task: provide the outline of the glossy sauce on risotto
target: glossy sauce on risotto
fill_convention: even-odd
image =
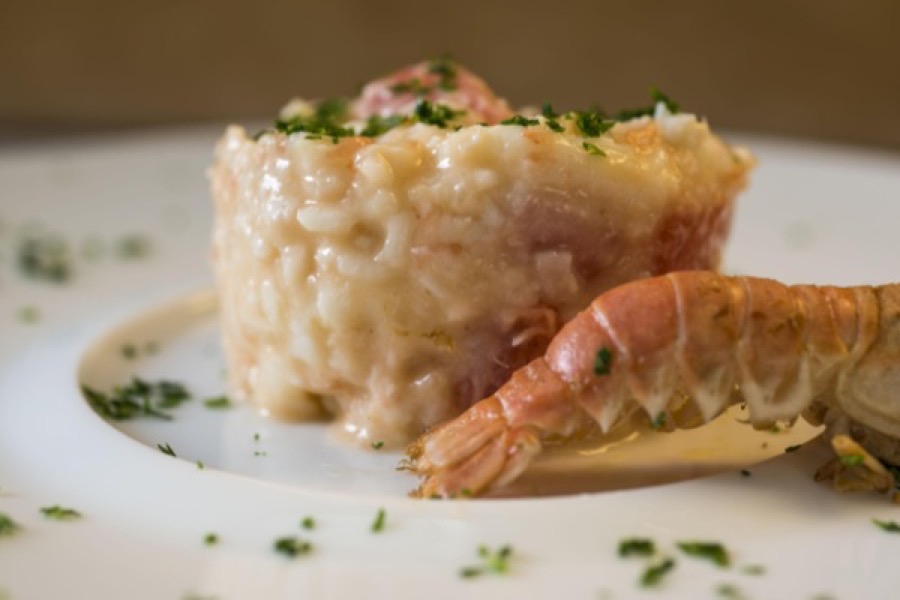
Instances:
[[[597,294],[620,283],[673,270],[716,268],[729,227],[733,202],[754,160],[744,151],[727,146],[693,115],[675,113],[666,97],[641,114],[615,120],[588,113],[515,114],[476,77],[446,60],[440,69],[426,62],[370,84],[354,102],[340,106],[294,101],[273,128],[252,139],[241,127],[230,127],[218,145],[210,175],[216,212],[212,248],[220,300],[222,330],[232,391],[275,417],[298,419],[335,418],[341,430],[360,442],[400,446],[431,426],[456,415],[503,383],[513,370],[542,353],[553,334]]]

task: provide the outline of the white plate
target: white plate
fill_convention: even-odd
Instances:
[[[870,518],[899,519],[900,510],[877,496],[838,496],[810,479],[825,453],[820,444],[812,443],[792,454],[779,453],[792,438],[772,436],[777,458],[753,467],[749,478],[731,468],[717,475],[657,487],[532,498],[437,502],[408,500],[404,494],[415,481],[393,470],[399,454],[358,452],[333,442],[322,425],[287,425],[265,421],[243,407],[215,413],[198,399],[222,392],[221,363],[215,342],[214,303],[202,291],[211,285],[205,258],[210,212],[203,175],[217,131],[195,130],[5,150],[0,156],[0,492],[0,510],[22,525],[16,536],[0,538],[0,598],[219,598],[428,597],[715,598],[719,584],[734,584],[746,598],[888,598],[900,588],[900,572],[893,566],[900,538],[875,528]],[[771,276],[791,282],[872,283],[894,279],[899,245],[894,230],[900,218],[900,157],[764,139],[746,139],[762,160],[750,191],[742,196],[726,264],[730,270]],[[73,281],[63,286],[23,280],[15,268],[14,248],[21,225],[37,220],[76,243],[95,237],[111,246],[122,234],[142,233],[152,241],[152,253],[138,260],[124,260],[109,252],[91,261],[78,256]],[[134,374],[186,380],[198,398],[173,411],[174,422],[130,421],[112,425],[95,416],[78,394],[78,379],[104,389]],[[678,564],[657,590],[644,590],[636,584],[645,562],[616,556],[619,539],[648,536]],[[477,546],[514,546],[508,574],[460,578],[459,568],[478,563]],[[735,566],[725,570],[680,554],[674,547],[678,540],[716,540],[730,548]],[[274,539],[293,534],[313,542],[313,553],[291,560],[272,552]],[[56,504],[78,509],[85,517],[71,523],[44,519],[38,508]],[[159,351],[129,361],[118,353],[122,343],[158,342]],[[376,535],[369,528],[379,508],[386,509],[386,527]],[[38,322],[24,323],[18,313],[27,305],[40,309]],[[314,531],[302,531],[298,521],[309,514],[317,521]],[[205,532],[218,532],[220,543],[210,548],[201,542]],[[156,451],[156,443],[170,443],[179,461]],[[745,565],[764,565],[762,576],[743,573]]]

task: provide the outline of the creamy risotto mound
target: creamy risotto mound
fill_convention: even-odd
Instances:
[[[359,97],[345,102],[291,102],[272,128],[251,137],[241,127],[230,127],[218,144],[210,173],[215,210],[212,252],[220,299],[222,331],[232,391],[275,417],[299,419],[333,418],[350,437],[366,444],[399,446],[433,425],[454,416],[498,387],[514,370],[542,352],[556,330],[600,292],[626,281],[679,269],[716,268],[729,227],[733,199],[743,186],[753,158],[712,135],[707,125],[656,91],[649,107],[609,117],[595,112],[555,113],[551,107],[515,113],[478,78],[446,59],[413,66],[367,85]]]

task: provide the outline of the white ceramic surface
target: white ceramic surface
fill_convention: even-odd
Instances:
[[[205,258],[210,212],[203,173],[217,132],[193,130],[4,149],[0,156],[0,511],[22,525],[16,536],[0,538],[0,599],[278,598],[716,598],[719,584],[733,583],[747,599],[892,598],[900,587],[900,573],[894,565],[900,538],[873,527],[871,517],[900,520],[900,509],[877,496],[838,496],[810,479],[827,452],[816,442],[753,467],[748,478],[731,468],[715,476],[648,488],[528,498],[433,502],[408,500],[404,494],[415,481],[393,470],[399,454],[359,452],[333,441],[323,426],[273,424],[242,408],[214,413],[196,399],[175,410],[175,421],[106,423],[91,411],[78,393],[78,380],[107,387],[133,374],[187,379],[197,398],[222,393],[221,362],[215,342],[214,305],[202,291],[211,284]],[[900,242],[893,231],[900,222],[900,156],[748,137],[761,162],[750,191],[742,197],[725,266],[731,270],[775,277],[791,282],[872,283],[894,279]],[[92,261],[77,255],[73,280],[62,286],[22,279],[14,265],[17,235],[28,222],[38,222],[76,244],[95,237],[111,247],[122,234],[141,233],[153,243],[145,258],[125,261],[110,251]],[[636,584],[645,562],[616,556],[618,540],[633,536],[651,537],[678,565],[658,589],[644,590]],[[511,544],[515,550],[507,575],[461,579],[459,568],[478,563],[476,548]],[[735,566],[725,570],[679,554],[676,540],[719,540],[731,550]],[[291,560],[272,552],[273,539],[293,534],[313,542],[313,553]],[[77,508],[85,517],[72,523],[45,520],[38,508],[55,504]],[[128,361],[116,351],[124,342],[159,342],[159,352]],[[386,529],[374,535],[369,528],[379,508],[387,510]],[[19,317],[22,307],[37,307],[40,317],[30,324]],[[298,522],[308,514],[317,520],[316,530],[302,531]],[[213,530],[221,537],[218,546],[205,547],[202,537]],[[179,460],[158,452],[155,443],[170,443]],[[763,565],[766,573],[754,576],[741,571],[744,565]]]

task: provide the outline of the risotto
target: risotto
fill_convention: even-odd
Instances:
[[[693,115],[677,113],[673,102],[660,94],[648,109],[610,118],[591,112],[554,113],[550,107],[516,114],[479,79],[447,60],[414,66],[368,86],[350,102],[290,102],[273,128],[251,138],[241,127],[230,127],[218,144],[210,173],[215,209],[212,254],[220,298],[222,331],[232,391],[275,417],[297,419],[333,418],[350,437],[368,444],[402,445],[432,425],[456,415],[503,383],[512,371],[543,351],[556,330],[600,292],[626,281],[679,269],[716,268],[730,223],[733,199],[743,186],[753,160],[745,151],[727,146]]]

